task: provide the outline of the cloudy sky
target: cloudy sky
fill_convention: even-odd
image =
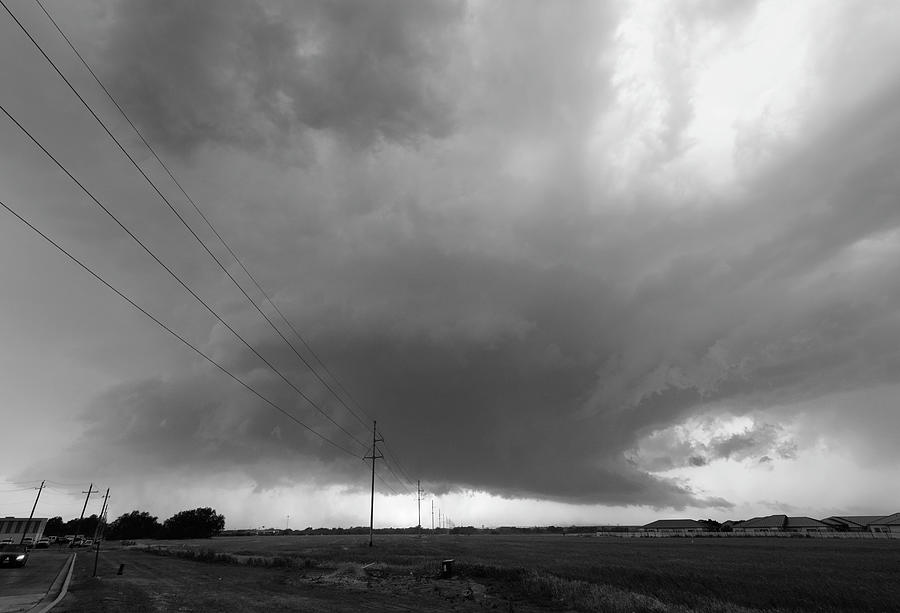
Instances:
[[[0,209],[0,402],[5,453],[0,470],[0,515],[27,515],[39,480],[51,480],[37,515],[78,516],[87,484],[112,488],[111,515],[144,508],[163,518],[186,507],[215,506],[229,525],[364,525],[368,519],[370,419],[377,419],[389,457],[379,467],[376,525],[416,525],[415,479],[424,485],[423,524],[428,525],[431,501],[457,524],[641,523],[660,517],[742,518],[778,512],[814,516],[895,513],[900,472],[900,201],[900,7],[894,2],[531,2],[377,1],[266,2],[48,1],[47,9],[200,209],[305,341],[296,338],[86,70],[35,2],[15,0],[8,7],[135,161],[129,160],[5,10],[0,12],[0,104],[109,211],[108,215],[6,115],[0,115],[0,200],[258,394],[247,389],[141,314],[9,213]],[[117,224],[127,228],[222,319],[216,318]],[[226,274],[168,206],[166,199],[222,264]],[[273,322],[271,327],[231,278]]]

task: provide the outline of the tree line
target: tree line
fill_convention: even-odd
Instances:
[[[208,538],[219,534],[224,530],[225,516],[208,507],[204,507],[178,512],[160,524],[158,518],[145,511],[135,510],[120,516],[106,526],[103,531],[104,537],[109,540],[127,540],[152,538],[163,539]],[[48,536],[62,536],[68,534],[81,534],[89,536],[95,534],[99,521],[98,515],[92,515],[81,520],[75,518],[65,522],[58,516],[49,519],[43,534]]]

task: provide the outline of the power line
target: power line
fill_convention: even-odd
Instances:
[[[403,481],[397,474],[391,466],[387,461],[387,458],[384,458],[384,464],[397,482],[406,492],[408,494],[412,495],[412,493]]]
[[[49,485],[44,488],[49,491],[55,493],[59,495],[68,496],[76,495],[76,493],[70,490],[65,490]]]
[[[149,255],[176,280],[179,284],[236,337],[301,397],[342,431],[364,448],[367,446],[334,420],[314,401],[295,385],[267,359],[247,341],[192,289],[104,205],[54,156],[0,103],[0,110],[23,132],[62,170],[78,185],[81,190],[126,232]]]
[[[1,206],[67,257],[124,300],[197,354],[273,408],[308,431],[334,447],[353,457],[358,457],[355,453],[338,444],[301,421],[289,412],[270,400],[201,350],[162,321],[143,308],[73,255],[53,239],[39,229],[4,202],[0,201]]]
[[[384,480],[380,474],[376,472],[375,476],[376,476],[381,483],[382,484],[395,495],[399,496],[402,495],[398,492]]]
[[[41,2],[36,0],[41,9],[96,82],[167,174],[203,220],[267,301],[325,371],[352,401],[352,396],[329,369],[281,311],[187,192],[114,97]],[[73,86],[35,40],[16,19],[20,27],[84,105],[182,223],[274,330],[288,345],[301,362],[305,365],[328,390],[363,426],[368,425],[337,393],[281,332],[219,260],[145,173]],[[366,413],[359,405],[360,412]]]
[[[405,476],[406,480],[410,487],[413,487],[413,481],[403,467],[402,464],[397,457],[388,450],[388,444],[386,441],[384,444],[384,450],[385,454],[389,456],[396,465],[403,475]],[[384,438],[383,432],[379,432],[382,436]]]
[[[301,361],[305,363],[321,381],[321,378],[262,311],[237,281],[190,226],[129,153],[53,61],[27,29],[11,11],[4,0],[0,0],[0,3],[27,37],[88,111],[168,207],[222,270],[269,324],[291,348]],[[335,425],[353,439],[365,449],[365,444],[340,425],[321,408],[296,387],[279,371],[253,348],[217,315],[212,313],[224,324],[280,377],[299,394]]]
[[[365,425],[360,417],[323,378],[312,364],[303,357],[222,263],[153,182],[37,42],[2,0],[3,7],[99,124],[179,220],[259,313],[293,351],[297,357],[325,387],[361,424]],[[253,276],[180,183],[94,72],[40,1],[36,0],[39,6],[81,62],[193,207],[252,282],[323,370],[329,375],[336,385],[363,414],[369,415],[296,329]],[[4,108],[0,107],[8,117],[98,205],[185,289],[276,374],[305,400],[349,437],[364,447],[363,443],[339,424],[245,340],[128,229],[104,206]],[[390,472],[401,486],[406,486],[389,464]],[[399,461],[392,455],[392,460],[412,483]],[[396,494],[398,493],[378,475],[383,484]]]
[[[388,448],[387,443],[385,443],[384,450],[389,459],[396,464],[401,473],[405,478],[406,482],[411,488],[413,485],[413,480],[409,477],[408,473],[404,470],[402,465],[399,460]]]

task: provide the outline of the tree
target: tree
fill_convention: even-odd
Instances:
[[[217,514],[213,508],[206,507],[178,512],[163,523],[164,534],[168,538],[207,538],[219,534],[224,529],[225,521],[224,515]]]
[[[56,516],[48,519],[44,532],[45,535],[50,536],[61,536],[65,534],[65,525],[61,516]]]
[[[161,527],[157,518],[144,511],[134,510],[131,512],[120,516],[109,525],[106,532],[107,538],[115,540],[121,539],[126,540],[142,538],[151,538],[155,537],[159,534]]]
[[[99,523],[99,518],[95,513],[85,518],[80,522],[79,530],[79,534],[82,534],[89,538],[92,538],[96,530]]]

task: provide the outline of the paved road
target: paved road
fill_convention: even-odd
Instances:
[[[69,550],[32,550],[26,566],[22,568],[0,568],[0,613],[26,610],[44,596],[64,565],[70,554]]]

